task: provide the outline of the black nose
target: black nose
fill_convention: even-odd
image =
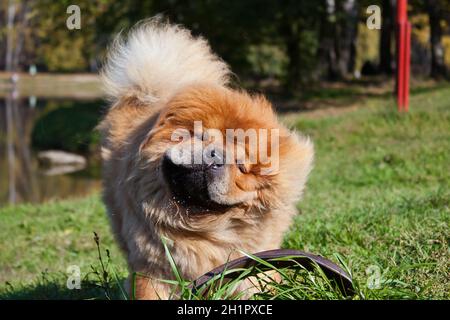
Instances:
[[[177,200],[184,202],[185,204],[206,205],[211,202],[208,192],[208,184],[214,179],[219,178],[224,166],[220,163],[215,163],[214,161],[200,164],[179,164],[174,162],[169,155],[165,155],[162,162],[162,168],[163,174],[173,194],[176,196]]]
[[[169,177],[170,176],[174,178],[181,178],[185,176],[193,176],[199,178],[207,172],[213,169],[218,168],[222,166],[222,164],[214,162],[215,161],[210,161],[206,163],[197,164],[185,163],[176,163],[167,155],[165,155],[163,161],[162,165],[164,174]]]

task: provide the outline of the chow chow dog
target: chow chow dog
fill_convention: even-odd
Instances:
[[[283,237],[297,211],[295,206],[302,194],[313,159],[313,146],[309,139],[289,130],[278,121],[271,104],[261,95],[250,94],[231,85],[231,73],[229,67],[211,51],[207,41],[200,37],[195,37],[185,28],[154,18],[135,25],[126,37],[118,36],[111,46],[101,76],[111,104],[100,126],[103,168],[104,198],[114,234],[126,256],[131,274],[146,275],[133,279],[134,296],[139,299],[167,299],[173,297],[170,286],[160,279],[173,279],[173,271],[168,261],[162,239],[166,239],[167,246],[180,273],[186,279],[193,280],[210,270],[246,252],[250,253],[279,248]]]

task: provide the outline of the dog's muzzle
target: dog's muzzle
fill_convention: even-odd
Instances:
[[[212,195],[210,194],[211,190],[210,186],[215,185],[222,180],[226,178],[226,173],[227,167],[220,161],[211,160],[201,164],[189,163],[180,163],[176,161],[171,157],[170,153],[166,153],[162,161],[162,169],[164,177],[168,183],[170,189],[177,201],[186,206],[194,206],[212,210],[222,208],[226,206],[214,201]]]

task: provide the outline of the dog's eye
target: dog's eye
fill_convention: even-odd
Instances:
[[[244,164],[240,164],[238,163],[237,165],[241,173],[247,173],[247,172],[246,168]]]

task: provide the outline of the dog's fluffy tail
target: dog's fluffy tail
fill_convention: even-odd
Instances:
[[[181,27],[164,22],[158,17],[141,22],[133,28],[125,39],[120,34],[115,40],[109,50],[106,62],[101,74],[105,90],[110,99],[114,101],[123,97],[135,97],[144,102],[153,102],[163,99],[168,99],[178,88],[194,82],[203,82],[221,85],[227,85],[230,72],[228,66],[212,52],[207,42],[201,38],[194,38],[189,31]]]

